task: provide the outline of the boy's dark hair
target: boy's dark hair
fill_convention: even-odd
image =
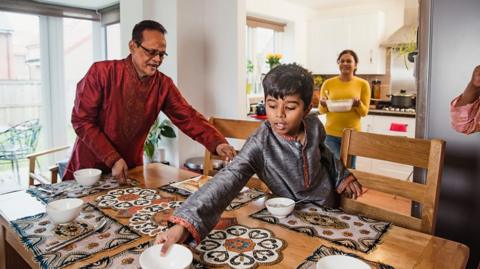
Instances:
[[[134,40],[137,44],[141,44],[143,41],[143,31],[146,30],[156,30],[162,33],[162,34],[166,34],[167,32],[165,28],[159,23],[155,21],[151,20],[143,20],[135,25],[132,31],[132,40]]]
[[[314,83],[312,74],[306,69],[294,63],[292,64],[281,64],[269,71],[262,82],[264,90],[265,97],[270,96],[282,99],[287,96],[298,94],[304,103],[304,109],[307,109],[311,102],[313,93],[313,87]]]

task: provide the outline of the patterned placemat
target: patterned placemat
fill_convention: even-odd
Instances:
[[[54,200],[70,197],[71,198],[79,198],[100,192],[107,190],[118,188],[119,186],[118,182],[110,176],[106,176],[101,178],[98,182],[91,186],[83,186],[79,184],[74,180],[65,181],[54,184],[41,184],[28,188],[27,192],[31,195],[44,203],[47,203]],[[127,180],[128,184],[134,186],[139,185],[135,180]]]
[[[141,254],[145,250],[154,244],[150,241],[141,244],[135,247],[128,249],[113,256],[105,257],[97,261],[80,268],[81,269],[116,269],[120,268],[125,269],[140,269],[139,258]],[[189,269],[209,269],[207,267],[195,259],[194,259]]]
[[[200,176],[180,182],[173,183],[160,187],[161,190],[171,193],[175,193],[187,197],[194,193],[201,186],[206,182],[205,179],[212,178],[207,176]],[[244,187],[244,188],[227,207],[225,210],[229,211],[237,209],[245,205],[251,201],[255,200],[264,196],[266,194],[263,192],[255,189]]]
[[[119,189],[109,191],[107,194],[98,196],[95,200],[97,204],[100,208],[111,208],[115,210],[119,210],[126,209],[136,206],[146,206],[152,204],[152,201],[161,199],[161,197],[156,190],[152,189],[147,189],[136,187],[131,188]]]
[[[241,269],[255,268],[261,265],[270,265],[278,263],[283,259],[282,250],[286,247],[286,243],[282,239],[276,238],[272,232],[264,228],[252,228],[240,225],[234,225],[220,231],[215,229],[206,236],[194,250],[198,254],[200,261],[208,267],[228,266],[230,268],[243,268]]]
[[[334,255],[347,255],[355,258],[360,259],[365,262],[373,269],[394,269],[394,267],[385,264],[364,259],[354,254],[344,252],[335,248],[325,246],[321,245],[319,248],[314,251],[312,255],[306,258],[304,262],[297,267],[297,269],[316,269],[316,264],[320,258],[327,256]]]
[[[140,235],[128,227],[123,225],[112,218],[104,214],[92,204],[86,204],[83,208],[80,216],[73,222],[69,224],[59,225],[54,225],[49,219],[46,213],[37,214],[37,215],[16,220],[11,222],[12,227],[19,235],[22,242],[26,248],[32,251],[35,261],[39,263],[41,268],[62,268],[68,265],[87,258],[96,253],[107,250],[132,241],[138,239]],[[55,252],[47,252],[46,248],[61,242],[86,231],[93,227],[105,217],[107,220],[107,225],[101,231],[69,245]]]
[[[251,215],[251,217],[262,220],[266,222],[283,226],[287,228],[313,236],[319,237],[350,248],[367,253],[375,247],[379,242],[381,237],[390,227],[390,223],[371,219],[366,217],[353,215],[348,214],[338,209],[333,209],[320,206],[310,203],[305,204],[298,204],[293,213],[285,218],[278,218],[271,215],[266,208],[258,212]]]
[[[136,231],[142,234],[150,236],[154,236],[159,233],[164,231],[167,229],[168,219],[173,212],[175,208],[179,207],[183,203],[180,201],[172,201],[158,204],[151,205],[144,207],[136,212],[129,220],[129,226]]]

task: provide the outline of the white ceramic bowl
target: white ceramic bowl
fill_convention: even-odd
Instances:
[[[273,198],[268,200],[265,202],[265,206],[266,206],[268,211],[274,216],[278,218],[284,218],[288,216],[293,210],[295,206],[295,201],[289,198],[277,197],[278,198]]]
[[[352,107],[353,101],[353,99],[347,99],[331,100],[329,99],[325,102],[327,103],[327,107],[329,112],[341,112],[350,111]]]
[[[143,252],[139,258],[139,262],[142,269],[183,269],[189,268],[192,262],[193,258],[192,252],[186,247],[182,245],[178,244],[173,244],[165,256],[160,255],[162,244],[157,244],[150,247]]]
[[[372,268],[366,263],[359,259],[352,257],[344,255],[332,255],[330,256],[326,256],[322,258],[318,261],[316,265],[316,269],[370,269]]]
[[[64,199],[61,199],[53,201],[47,204],[46,209],[47,214],[50,219],[56,224],[61,224],[70,222],[76,219],[79,215],[82,209],[83,201],[82,199],[74,198],[68,198]]]
[[[75,179],[80,185],[85,186],[91,186],[97,182],[100,178],[102,171],[98,169],[92,168],[87,168],[85,169],[81,169],[74,172],[74,175]]]

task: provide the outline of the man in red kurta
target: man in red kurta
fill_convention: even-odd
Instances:
[[[170,78],[157,70],[166,55],[165,27],[154,21],[143,21],[135,25],[132,34],[132,39],[129,43],[130,54],[126,59],[98,62],[93,64],[84,78],[78,83],[72,116],[72,124],[77,134],[77,137],[64,179],[72,179],[74,170],[94,167],[100,169],[104,172],[110,172],[122,183],[127,179],[127,170],[143,163],[143,145],[150,128],[162,110],[177,127],[193,139],[201,143],[210,151],[227,158],[232,158],[235,152],[222,135],[199,113],[188,104]]]

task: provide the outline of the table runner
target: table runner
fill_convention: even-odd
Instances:
[[[142,252],[152,245],[154,244],[150,241],[148,241],[137,246],[126,250],[119,253],[113,256],[105,257],[97,261],[82,267],[79,269],[116,269],[120,268],[125,269],[140,269],[139,258]],[[192,265],[189,269],[209,269],[194,258]]]
[[[160,187],[161,190],[171,193],[176,193],[185,197],[189,196],[197,190],[199,185],[203,185],[205,183],[196,183],[205,181],[199,180],[200,177],[195,177],[190,179],[185,180],[187,183],[180,184],[183,182],[177,182],[166,185]],[[225,210],[229,211],[237,209],[243,206],[252,201],[265,196],[264,192],[254,189],[245,187],[234,199],[227,207]],[[203,175],[203,180],[205,177]]]
[[[162,202],[164,203],[150,205],[142,208],[135,213],[133,215],[129,220],[129,226],[133,229],[138,232],[152,237],[161,232],[166,231],[168,223],[168,219],[173,212],[175,208],[179,207],[183,203],[180,201],[171,201],[169,202]]]
[[[303,263],[299,265],[296,269],[316,269],[316,264],[320,258],[327,256],[334,255],[347,255],[356,258],[360,259],[368,264],[373,269],[394,269],[394,267],[385,264],[364,259],[356,255],[351,253],[347,253],[332,247],[329,247],[322,245],[314,251],[312,255],[306,258]]]
[[[225,229],[219,230],[214,229],[206,236],[194,250],[198,254],[200,261],[208,267],[213,267],[226,266],[237,269],[244,269],[255,268],[262,264],[266,266],[279,263],[283,258],[282,250],[286,247],[286,243],[282,239],[276,238],[272,231],[262,228],[252,228],[241,225],[234,225]]]
[[[266,208],[249,216],[266,222],[283,226],[289,229],[304,233],[313,236],[319,237],[350,248],[367,253],[371,250],[379,243],[380,239],[390,226],[390,223],[371,219],[366,217],[347,214],[341,210],[328,208],[310,203],[305,204],[298,204],[295,208],[294,212],[285,218],[278,218],[271,215]]]
[[[93,194],[103,191],[111,189],[118,188],[119,186],[118,182],[110,176],[106,176],[101,178],[98,182],[91,186],[84,186],[80,185],[74,180],[65,181],[53,184],[41,184],[34,186],[32,186],[26,191],[31,195],[39,200],[44,203],[47,203],[54,200],[65,198],[79,198]],[[49,190],[53,192],[53,194],[40,190],[43,188]],[[130,184],[133,185],[139,184],[133,180],[129,180]]]
[[[106,215],[92,204],[86,204],[83,208],[80,216],[72,223],[61,225],[54,225],[49,219],[46,213],[42,213],[32,216],[12,221],[11,225],[18,234],[24,246],[32,252],[35,261],[39,263],[42,269],[50,268],[55,269],[62,268],[66,266],[89,257],[96,253],[106,250],[111,249],[139,238],[139,234]],[[49,246],[54,245],[73,236],[84,232],[94,227],[96,223],[100,222],[103,218],[107,218],[107,224],[101,231],[69,245],[55,252],[48,253],[45,249]]]

